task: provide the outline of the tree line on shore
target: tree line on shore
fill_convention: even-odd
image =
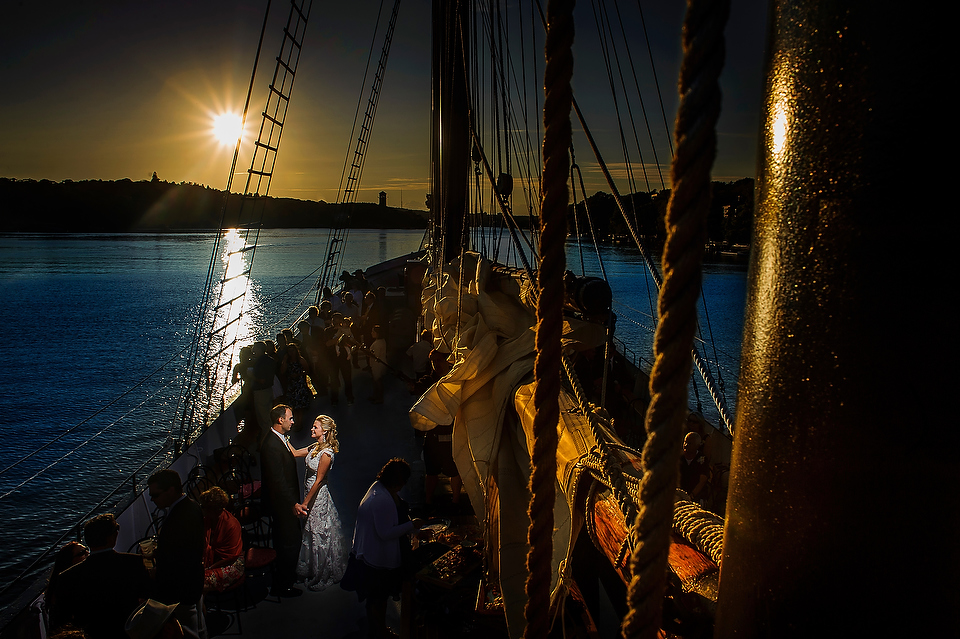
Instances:
[[[711,204],[707,219],[707,235],[710,242],[726,245],[749,245],[754,212],[754,179],[744,178],[733,182],[713,182]],[[571,205],[568,215],[568,232],[587,238],[594,236],[601,242],[615,241],[629,238],[630,231],[613,195],[603,192],[598,192],[576,205],[576,209]],[[670,196],[670,189],[660,191],[640,192],[622,197],[622,202],[633,227],[651,249],[660,250],[665,239],[665,216]],[[591,229],[590,218],[594,222]]]
[[[127,179],[113,181],[93,180],[56,182],[45,180],[0,178],[0,206],[8,212],[0,217],[0,232],[165,232],[218,229],[220,222],[224,192],[204,185],[161,181],[155,174],[152,180],[134,181]],[[734,182],[714,182],[711,208],[708,214],[708,240],[721,244],[749,244],[753,215],[753,179],[745,178]],[[568,232],[587,238],[593,236],[603,243],[628,238],[630,232],[613,196],[604,192],[598,192],[568,209]],[[264,201],[263,224],[264,228],[327,228],[334,225],[347,206],[306,200],[266,197]],[[670,194],[669,190],[634,193],[621,198],[633,226],[654,251],[660,247],[665,237],[664,218]],[[430,212],[384,206],[372,203],[356,203],[350,212],[350,228],[426,228]],[[240,205],[241,196],[233,194],[228,200],[227,221]],[[499,224],[499,218],[487,215],[484,223]],[[523,229],[529,226],[529,219],[517,219]]]
[[[155,175],[153,180],[135,181],[124,179],[113,181],[94,180],[53,182],[49,180],[36,180],[0,178],[0,203],[9,213],[0,217],[0,230],[7,232],[169,232],[193,230],[214,230],[219,228],[223,203],[223,191],[206,186],[189,183],[172,183],[160,180]],[[267,228],[327,228],[333,224],[346,205],[286,198],[264,197],[263,226]],[[356,203],[350,211],[350,228],[426,228],[428,212],[384,206],[371,203]],[[226,219],[234,218],[242,196],[230,195]]]

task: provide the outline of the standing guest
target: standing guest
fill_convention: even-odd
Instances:
[[[239,396],[232,405],[237,424],[243,421],[246,427],[255,424],[256,420],[253,410],[253,392],[252,388],[253,376],[253,349],[251,345],[242,346],[239,355],[239,361],[233,369],[232,384],[241,383],[241,391]]]
[[[254,343],[253,352],[254,358],[253,385],[255,409],[262,433],[266,433],[271,428],[270,409],[273,404],[273,385],[276,374],[276,361],[267,353],[267,342],[258,341]]]
[[[430,364],[429,355],[432,349],[432,334],[430,330],[424,329],[421,333],[418,341],[409,347],[405,354],[411,359],[413,367],[413,378],[417,380],[430,373]]]
[[[367,292],[363,301],[363,309],[361,323],[361,338],[364,344],[368,346],[374,341],[372,334],[374,326],[382,324],[381,306],[374,292]]]
[[[310,324],[311,327],[317,327],[324,328],[326,325],[320,315],[320,310],[318,306],[313,305],[308,308],[308,313],[306,321]]]
[[[229,504],[229,497],[221,487],[214,487],[201,494],[199,499],[204,518],[206,546],[204,554],[204,593],[213,591],[222,592],[237,583],[244,574],[244,565],[243,546],[240,523],[226,508]]]
[[[150,593],[151,583],[141,555],[115,552],[114,547],[117,541],[119,526],[112,514],[101,514],[85,523],[83,534],[92,551],[89,558],[64,571],[56,583],[56,604],[52,621],[55,628],[70,623],[83,629],[91,639],[122,639],[126,637],[124,627],[127,617]]]
[[[319,337],[324,329],[312,327],[303,319],[298,323],[298,327],[301,344],[300,352],[308,364],[307,372],[313,383],[314,388],[321,393],[325,392],[328,382],[324,359],[322,350],[323,346]]]
[[[330,288],[325,286],[322,290],[321,299],[321,315],[322,313],[324,304],[330,303],[330,312],[338,312],[342,303],[338,296],[335,295]]]
[[[334,313],[334,306],[330,301],[324,300],[320,305],[320,317],[324,323],[324,327],[330,326],[330,322]]]
[[[382,329],[379,324],[372,327],[371,336],[372,342],[369,348],[371,359],[370,364],[373,381],[373,395],[370,401],[375,404],[383,404],[383,378],[387,369],[386,361],[387,355],[387,347],[386,342],[382,335]]]
[[[281,367],[280,375],[285,381],[285,396],[291,403],[294,413],[294,420],[295,424],[301,423],[304,410],[309,407],[314,398],[313,392],[308,385],[306,376],[308,368],[308,364],[302,356],[298,347],[294,344],[289,344],[287,348],[287,357]],[[299,430],[295,425],[294,429]]]
[[[361,313],[359,305],[355,300],[354,294],[348,291],[344,293],[341,313],[346,317],[348,317],[355,322],[359,320]]]
[[[309,323],[305,320],[300,320],[297,324],[297,336],[302,346],[306,346],[309,340],[310,331],[311,327]]]
[[[282,331],[276,334],[276,352],[274,356],[275,361],[279,363],[284,361],[286,357],[287,337],[285,333]]]
[[[368,636],[377,639],[391,636],[386,624],[386,606],[388,596],[399,595],[402,582],[401,551],[401,538],[422,527],[424,521],[417,519],[409,521],[409,507],[399,496],[400,490],[405,486],[411,475],[410,465],[403,459],[395,458],[388,461],[379,472],[376,480],[367,491],[358,508],[353,543],[353,553],[357,560],[364,563],[363,581],[358,588],[358,595],[362,601],[365,597],[368,623]]]
[[[320,415],[315,419],[310,436],[317,442],[312,446],[294,451],[295,456],[305,456],[306,472],[304,485],[305,497],[301,505],[307,514],[297,569],[297,575],[311,591],[320,591],[340,581],[346,568],[348,553],[341,526],[340,517],[329,490],[327,479],[334,462],[334,455],[339,451],[336,424],[330,416]]]
[[[330,354],[332,361],[330,398],[332,405],[338,405],[340,380],[342,378],[346,397],[348,405],[352,405],[354,401],[351,360],[351,353],[356,342],[350,329],[351,320],[335,313],[332,325],[325,334],[325,342],[330,350]]]
[[[171,468],[154,473],[148,480],[149,496],[158,508],[167,510],[157,535],[157,548],[155,554],[157,589],[155,599],[168,605],[178,603],[175,615],[182,627],[186,637],[204,639],[207,635],[201,611],[201,603],[204,580],[203,556],[206,544],[203,514],[199,505],[184,495],[180,476]]]
[[[707,484],[709,472],[709,466],[700,449],[703,440],[697,432],[689,432],[684,438],[682,445],[682,453],[680,463],[680,488],[689,494],[691,499],[698,503],[704,500],[705,494],[704,490]]]
[[[301,595],[302,591],[294,587],[301,540],[299,517],[307,513],[299,502],[299,491],[298,478],[293,451],[286,438],[294,423],[292,408],[280,403],[271,410],[270,415],[273,422],[271,430],[263,440],[260,451],[262,474],[263,503],[266,510],[273,518],[273,529],[274,548],[277,553],[276,567],[273,586],[270,593],[274,596],[293,597]]]
[[[356,300],[360,301],[363,297],[370,289],[369,283],[368,283],[362,270],[357,268],[353,273],[353,284],[354,296]]]

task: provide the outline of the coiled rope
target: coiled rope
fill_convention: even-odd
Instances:
[[[683,59],[679,82],[680,103],[675,126],[676,154],[671,173],[673,187],[665,221],[667,232],[662,261],[665,280],[659,294],[658,311],[661,318],[654,341],[655,360],[650,379],[651,401],[644,422],[648,435],[643,451],[640,512],[630,532],[634,549],[629,562],[631,577],[627,595],[628,611],[621,628],[623,638],[655,637],[661,625],[661,611],[678,473],[682,428],[686,413],[686,384],[691,371],[691,348],[696,327],[696,305],[700,290],[702,254],[706,235],[705,223],[710,199],[710,171],[716,152],[715,126],[720,110],[720,94],[718,80],[724,57],[723,31],[729,11],[729,0],[689,0],[683,27]]]
[[[524,638],[547,638],[550,626],[549,622],[556,478],[560,383],[563,286],[565,263],[566,215],[569,194],[567,186],[571,132],[570,114],[572,95],[570,84],[573,68],[572,46],[574,33],[573,0],[549,0],[547,11],[546,61],[544,75],[545,96],[543,116],[544,124],[544,197],[542,207],[540,233],[540,266],[538,270],[538,285],[535,375],[537,382],[533,400],[536,411],[533,425],[534,435],[530,492],[527,568]]]
[[[696,503],[682,497],[679,490],[675,504],[672,528],[702,552],[708,555],[715,564],[721,566],[723,543],[723,518],[702,508]]]

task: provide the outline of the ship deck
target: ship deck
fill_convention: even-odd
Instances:
[[[334,407],[327,396],[318,396],[306,413],[299,431],[291,433],[291,443],[299,448],[310,444],[310,425],[317,414],[328,414],[337,422],[340,448],[329,476],[329,488],[339,511],[345,536],[351,540],[358,505],[382,465],[392,457],[402,457],[411,464],[413,475],[401,495],[411,506],[412,512],[419,516],[426,514],[423,485],[424,465],[407,413],[414,400],[405,383],[388,373],[384,380],[384,404],[372,404],[369,399],[372,389],[371,374],[355,370],[354,387],[356,402],[349,406],[342,397]],[[247,587],[249,609],[240,612],[239,625],[232,601],[224,597],[222,613],[218,613],[208,600],[208,630],[211,637],[241,634],[250,637],[282,636],[289,639],[321,637],[325,639],[367,637],[367,631],[364,604],[357,601],[356,593],[344,591],[338,585],[317,593],[304,589],[302,596],[278,600],[266,595],[269,582],[267,578],[249,580]],[[502,617],[487,617],[476,622],[468,615],[459,614],[446,622],[459,624],[453,635],[443,631],[443,623],[431,614],[426,636],[474,636],[472,630],[485,637],[506,636],[497,631],[503,627]],[[449,482],[442,478],[434,508],[429,514],[451,519],[455,523],[476,522],[465,501],[457,510],[449,503]],[[403,637],[399,602],[389,601],[387,623]],[[459,595],[463,602],[476,596],[476,583],[471,587],[463,586]],[[421,604],[419,628],[406,636],[423,636],[423,612]],[[432,593],[419,590],[418,602],[425,596],[436,598],[437,592]],[[304,469],[301,461],[297,466],[302,480]],[[440,593],[446,598],[455,593]]]

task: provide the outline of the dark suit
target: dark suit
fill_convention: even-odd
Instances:
[[[165,604],[180,603],[189,605],[196,604],[201,597],[204,579],[203,558],[206,543],[203,515],[200,506],[189,498],[184,498],[173,506],[162,522],[157,536],[156,569],[157,592],[155,598]]]
[[[59,576],[55,594],[56,608],[51,611],[51,621],[54,628],[70,622],[81,627],[91,639],[126,639],[124,628],[127,617],[139,604],[141,598],[146,599],[150,594],[150,581],[141,556],[111,550],[94,553],[84,561],[66,570]]]
[[[293,509],[300,499],[299,481],[294,457],[287,446],[271,430],[265,436],[260,448],[263,504],[267,512],[273,516],[273,529],[274,545],[277,555],[275,588],[282,589],[291,587],[295,580],[295,573],[301,542],[301,532],[299,520]]]

